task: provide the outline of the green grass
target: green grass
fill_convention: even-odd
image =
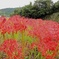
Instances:
[[[48,15],[43,19],[47,19],[59,22],[59,12],[57,12],[50,15]]]

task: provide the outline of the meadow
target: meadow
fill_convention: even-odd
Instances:
[[[12,16],[9,18],[4,17],[0,17],[0,59],[59,59],[59,23],[55,22],[56,21],[48,20],[38,19],[28,18],[22,17],[18,15],[14,15],[16,16]]]

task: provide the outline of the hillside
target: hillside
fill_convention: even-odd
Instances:
[[[0,9],[0,15],[6,16],[10,16],[10,14],[17,8],[6,8],[4,9]]]
[[[43,19],[47,19],[59,22],[59,12],[56,12],[50,15],[48,15]]]

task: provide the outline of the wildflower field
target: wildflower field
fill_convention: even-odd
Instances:
[[[59,59],[59,23],[49,20],[35,19],[28,18],[22,17],[18,15],[14,15],[16,16],[13,16],[7,19],[4,17],[0,17],[0,59]]]

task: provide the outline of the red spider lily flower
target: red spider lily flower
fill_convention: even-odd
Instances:
[[[16,23],[18,24],[14,24],[14,28],[16,32],[20,30],[21,31],[22,31],[26,29],[26,28],[27,27],[20,23]]]
[[[59,40],[59,24],[57,22],[51,21],[44,21],[40,20],[39,22],[38,19],[36,23],[33,27],[35,28],[31,30],[33,31],[28,32],[34,35],[35,36],[39,37],[41,39],[45,39],[50,40],[48,39],[52,40],[56,40],[54,39]],[[38,24],[37,25],[37,23],[38,23]]]
[[[45,26],[49,32],[51,36],[51,39],[58,40],[59,42],[59,24],[57,22],[51,21],[45,21],[47,20],[44,21],[45,25],[48,25],[46,26]]]
[[[27,22],[28,27],[29,26],[33,26],[32,27],[35,25],[36,21],[37,20],[31,19],[30,18]]]
[[[34,37],[36,36],[39,37],[39,23],[41,26],[43,21],[40,19],[34,20],[36,19],[29,21],[28,22],[29,25],[27,26],[30,26],[31,30],[30,28],[29,35],[30,35]]]
[[[13,33],[14,32],[14,28],[12,22],[8,20],[1,26],[1,30],[2,34],[7,33],[5,32],[11,33],[12,32]]]
[[[57,58],[50,56],[52,55],[48,55],[47,54],[46,59],[55,59]]]
[[[49,50],[55,51],[58,47],[58,43],[54,41],[50,41],[46,43],[47,46]]]
[[[5,22],[6,20],[6,18],[4,17],[0,17],[0,24]]]
[[[41,52],[42,56],[46,57],[47,55],[51,55],[50,57],[55,57],[57,55],[58,51],[57,52],[58,48],[58,42],[54,41],[50,41],[50,40],[47,42],[46,43],[43,39],[42,41],[40,41],[37,47],[38,47],[38,51]],[[52,54],[51,53],[50,51],[52,51]],[[48,59],[48,57],[46,58]],[[48,51],[50,52],[47,52]],[[56,52],[56,53],[55,54],[55,52]],[[52,59],[53,59],[54,58],[52,58]]]
[[[37,47],[37,44],[35,42],[31,44],[31,49],[33,49]]]
[[[6,20],[6,18],[4,17],[0,17],[0,29],[3,23],[4,24]]]
[[[39,52],[41,52],[42,56],[44,56],[44,58],[48,49],[45,43],[41,42],[40,42],[37,47]]]
[[[14,23],[19,23],[20,19],[20,16],[16,15],[11,17],[8,19]]]
[[[14,27],[13,25],[15,32],[16,30],[16,32],[20,30],[21,31],[25,30],[26,28],[25,24],[23,24],[23,22],[19,19],[23,19],[19,16],[18,15],[14,16],[8,19],[13,23]]]
[[[13,56],[17,56],[19,59],[22,55],[22,50],[21,45],[19,45],[17,41],[12,39],[7,39],[9,40],[5,40],[2,45],[1,44],[0,51],[1,51],[5,52],[8,56],[9,57],[12,59],[15,57]]]

